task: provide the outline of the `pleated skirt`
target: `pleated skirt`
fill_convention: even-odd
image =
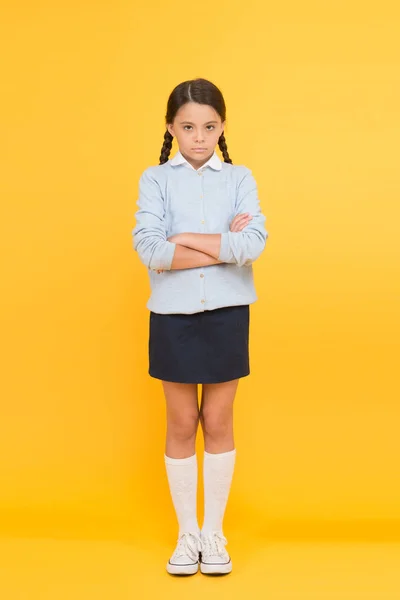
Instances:
[[[249,358],[249,331],[250,309],[248,305],[226,307],[192,314],[162,314],[150,312],[149,333],[149,373],[152,377],[166,381],[180,383],[221,383],[250,375]]]

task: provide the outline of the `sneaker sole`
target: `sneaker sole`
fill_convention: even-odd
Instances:
[[[195,575],[198,571],[199,563],[190,564],[182,565],[173,564],[168,561],[166,568],[168,573],[174,575]]]
[[[203,574],[229,574],[232,570],[232,563],[230,560],[228,563],[222,564],[214,564],[200,562],[200,569]]]

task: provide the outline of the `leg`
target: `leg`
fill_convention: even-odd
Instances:
[[[202,399],[200,409],[200,419],[204,434],[205,445],[203,474],[204,478],[204,521],[202,533],[210,533],[214,531],[222,531],[223,518],[230,490],[236,455],[233,431],[233,404],[239,381],[239,379],[219,384],[208,384],[203,386]]]
[[[204,521],[201,533],[203,548],[201,562],[201,572],[210,574],[223,573],[229,573],[232,569],[232,563],[229,555],[225,548],[227,541],[223,533],[223,519],[231,485],[236,455],[233,432],[233,405],[239,379],[219,384],[208,384],[203,386],[202,398],[200,410],[200,419],[203,429],[205,442],[204,463]]]
[[[163,386],[166,400],[167,424],[167,436],[165,450],[165,463],[170,491],[179,526],[178,544],[171,558],[167,564],[167,571],[172,574],[194,574],[198,569],[199,550],[200,546],[199,529],[197,518],[197,457],[195,451],[195,444],[199,418],[197,391],[197,385],[179,384],[168,382],[163,382]]]
[[[177,458],[184,458],[192,456],[195,452],[195,445],[199,419],[199,414],[197,390],[197,384],[182,384],[162,381],[166,401],[167,431],[165,451],[167,456]]]
[[[203,384],[202,396],[199,416],[204,435],[205,449],[208,453],[222,453],[234,450],[233,419],[233,404],[239,381],[239,379],[219,384]]]

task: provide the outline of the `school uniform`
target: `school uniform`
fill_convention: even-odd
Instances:
[[[242,165],[233,165],[221,161],[215,151],[203,166],[196,170],[178,150],[174,157],[162,165],[150,166],[142,174],[139,181],[139,197],[137,201],[136,224],[132,231],[134,248],[149,271],[151,292],[147,307],[150,311],[149,334],[149,374],[157,379],[182,383],[219,383],[247,376],[250,372],[249,361],[249,337],[250,305],[257,300],[252,265],[264,249],[268,235],[265,225],[266,218],[261,211],[255,180],[250,169]],[[189,269],[171,269],[176,244],[167,240],[170,236],[185,232],[221,234],[220,264]],[[249,212],[253,218],[241,232],[230,232],[229,227],[234,215]]]

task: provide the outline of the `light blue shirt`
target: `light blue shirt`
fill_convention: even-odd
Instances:
[[[141,175],[139,182],[139,197],[137,201],[136,224],[132,231],[133,245],[143,263],[149,270],[151,294],[146,307],[153,312],[164,314],[178,313],[191,314],[228,306],[251,304],[257,300],[252,264],[264,250],[268,234],[265,225],[266,218],[261,211],[256,182],[250,169],[242,165],[233,165],[221,161],[215,151],[203,166],[196,170],[178,150],[174,157],[163,164],[146,168]],[[176,244],[167,240],[170,236],[186,232],[221,234],[221,243],[219,259],[223,264],[187,269],[170,269]],[[249,212],[253,218],[241,232],[231,232],[228,228],[235,215]]]

